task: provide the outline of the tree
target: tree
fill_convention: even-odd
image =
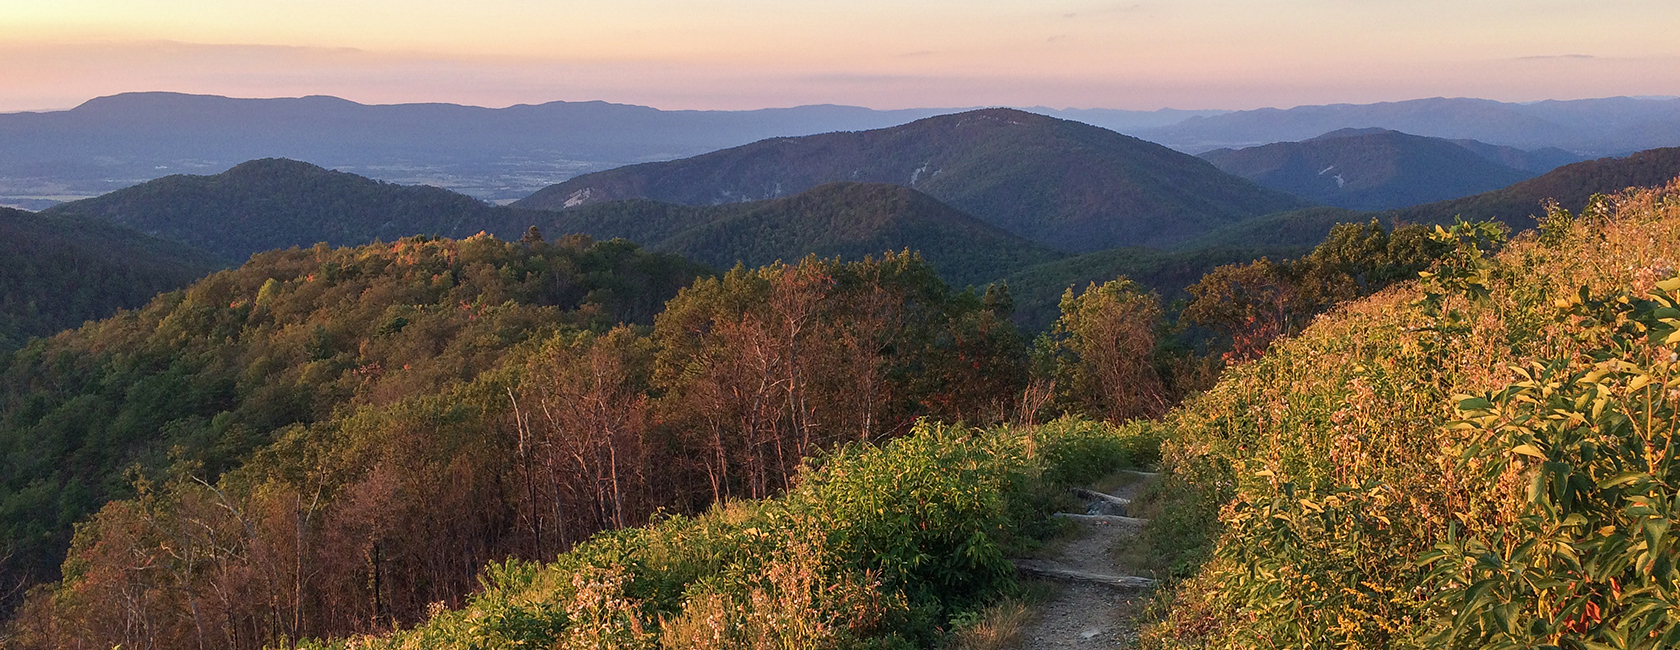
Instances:
[[[1158,298],[1130,280],[1121,278],[1100,285],[1092,284],[1081,295],[1068,288],[1061,301],[1062,316],[1039,342],[1040,354],[1049,357],[1045,363],[1055,379],[1059,400],[1064,410],[1086,412],[1113,421],[1152,417],[1164,412],[1167,406],[1165,389],[1154,366],[1155,330],[1160,324],[1161,310]]]

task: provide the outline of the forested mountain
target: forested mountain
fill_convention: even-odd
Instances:
[[[1495,145],[1471,139],[1454,139],[1450,141],[1488,160],[1535,175],[1543,174],[1564,165],[1585,160],[1586,157],[1554,147],[1547,147],[1531,150],[1508,146]]]
[[[589,204],[557,212],[541,223],[545,232],[581,233],[604,239],[621,236],[656,250],[671,252],[724,269],[741,262],[752,268],[780,260],[796,260],[808,254],[853,260],[887,251],[910,249],[919,252],[946,280],[957,286],[984,285],[1023,267],[1059,258],[1061,254],[968,216],[916,190],[894,185],[858,183],[829,183],[790,197],[714,206],[689,206],[636,199]]]
[[[171,174],[213,174],[246,160],[276,157],[297,159],[390,182],[436,185],[485,200],[513,200],[571,176],[636,163],[690,156],[769,138],[888,127],[964,108],[880,110],[849,106],[817,105],[755,110],[668,110],[598,101],[559,102],[491,108],[443,103],[368,105],[330,96],[254,99],[161,92],[136,92],[96,98],[70,110],[0,114],[0,204],[42,209],[58,202],[90,197]],[[1029,110],[1129,132],[1223,111],[1060,110],[1040,107]]]
[[[1537,175],[1486,158],[1499,152],[1490,145],[1480,153],[1453,141],[1422,137],[1381,129],[1343,129],[1298,142],[1282,142],[1238,150],[1216,149],[1199,155],[1222,170],[1250,180],[1265,187],[1297,195],[1317,203],[1357,210],[1385,210],[1468,196],[1504,187]]]
[[[170,174],[219,172],[245,160],[276,157],[304,160],[390,182],[439,185],[486,200],[511,200],[577,174],[647,161],[688,156],[771,137],[885,127],[944,112],[940,110],[877,111],[861,107],[819,106],[743,111],[665,111],[649,107],[593,101],[488,108],[441,103],[369,105],[329,96],[255,99],[145,91],[95,98],[71,110],[0,115],[0,137],[9,145],[0,150],[0,201],[96,195]]]
[[[208,481],[248,461],[251,452],[346,410],[430,396],[500,365],[506,354],[561,331],[604,330],[620,322],[651,324],[666,300],[696,277],[697,267],[675,256],[646,253],[625,242],[590,243],[586,238],[522,245],[476,236],[462,241],[411,238],[384,245],[339,249],[319,247],[260,253],[240,268],[218,272],[182,291],[161,294],[144,307],[33,343],[4,359],[0,374],[0,568],[0,606],[16,604],[12,586],[56,576],[75,525],[113,499],[144,494],[146,480],[165,480],[174,467]]]
[[[711,205],[788,196],[833,181],[890,183],[914,188],[1010,233],[1062,250],[1089,251],[1120,246],[1163,246],[1187,239],[1221,225],[1303,205],[1302,201],[1222,173],[1208,163],[1147,142],[1088,125],[1009,109],[990,109],[929,118],[889,129],[774,139],[672,162],[642,164],[583,176],[550,187],[512,204],[516,207],[555,210],[614,199],[641,198],[688,205]]]
[[[181,288],[221,266],[217,260],[207,253],[94,219],[37,214],[0,207],[0,353],[17,347],[30,337],[45,336],[148,303],[156,294]]]
[[[1566,165],[1541,176],[1483,194],[1391,211],[1386,217],[1405,222],[1426,223],[1451,223],[1456,216],[1471,220],[1499,220],[1519,229],[1534,227],[1537,217],[1546,214],[1542,203],[1551,199],[1570,211],[1580,211],[1594,194],[1612,194],[1629,187],[1662,187],[1680,177],[1680,147],[1643,151],[1621,158],[1603,158]]]
[[[259,252],[325,242],[333,246],[358,245],[379,239],[389,241],[412,235],[465,236],[487,229],[505,235],[529,225],[501,225],[507,212],[472,198],[436,187],[395,185],[288,159],[264,159],[245,162],[223,173],[207,176],[179,175],[162,178],[94,198],[62,204],[45,210],[43,214],[101,219],[211,252],[236,264]]]
[[[1519,230],[1534,227],[1537,217],[1545,214],[1544,202],[1554,200],[1569,211],[1580,211],[1594,194],[1615,194],[1629,187],[1650,188],[1665,186],[1680,175],[1680,147],[1645,151],[1619,158],[1606,158],[1569,164],[1542,175],[1504,188],[1462,198],[1380,212],[1362,212],[1331,208],[1315,208],[1272,214],[1226,226],[1178,246],[1176,250],[1186,251],[1223,246],[1248,246],[1296,248],[1315,246],[1339,223],[1363,223],[1376,219],[1387,225],[1408,223],[1450,225],[1459,217],[1469,220],[1497,220]]]
[[[19,618],[29,645],[264,647],[288,639],[375,632],[421,621],[474,592],[485,563],[552,558],[595,533],[783,491],[810,455],[845,444],[903,436],[921,415],[949,421],[994,421],[1025,382],[1025,345],[1009,322],[1007,296],[951,292],[919,256],[890,253],[850,264],[812,258],[693,281],[693,267],[673,256],[645,253],[621,241],[593,244],[583,238],[516,244],[475,236],[465,240],[410,238],[388,245],[269,252],[130,313],[35,343],[11,361],[0,390],[0,447],[7,469],[0,484],[8,585],[21,576],[46,577],[64,560],[64,583],[35,595]],[[120,593],[133,595],[132,607],[107,607]]]
[[[1526,149],[1557,148],[1584,155],[1619,155],[1639,150],[1680,145],[1680,99],[1611,98],[1513,103],[1467,98],[1435,98],[1368,104],[1340,104],[1301,106],[1287,109],[1267,108],[1190,118],[1173,125],[1138,131],[1133,134],[1186,151],[1249,147],[1274,142],[1297,141],[1339,129],[1377,127],[1430,137],[1471,140]]]
[[[554,238],[579,232],[603,240],[622,237],[655,250],[675,252],[722,269],[743,261],[751,267],[813,254],[857,259],[889,250],[918,250],[952,283],[984,285],[1024,266],[1056,258],[1061,254],[1010,234],[908,188],[877,184],[837,183],[775,200],[700,207],[640,200],[615,201],[556,212],[492,206],[463,195],[433,187],[395,185],[288,159],[250,161],[216,176],[170,176],[96,198],[60,205],[42,214],[115,222],[218,253],[225,261],[238,262],[257,252],[325,242],[332,246],[354,245],[415,235],[462,236],[483,231],[507,240],[518,239],[533,225]]]

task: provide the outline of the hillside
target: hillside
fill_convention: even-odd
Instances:
[[[496,366],[518,347],[560,331],[603,330],[621,322],[650,325],[666,301],[694,279],[699,269],[678,257],[644,252],[623,242],[519,245],[478,236],[465,240],[411,238],[384,245],[337,249],[323,246],[261,253],[237,269],[221,271],[182,290],[159,295],[139,308],[32,343],[0,361],[0,549],[0,614],[17,604],[11,586],[55,578],[71,540],[72,528],[113,499],[135,496],[141,476],[164,481],[172,470],[189,467],[206,481],[247,462],[251,453],[293,430],[333,418],[338,411],[435,393]]]
[[[1680,175],[1680,148],[1648,150],[1620,158],[1606,158],[1569,164],[1540,176],[1485,193],[1462,198],[1380,212],[1361,212],[1332,208],[1316,208],[1272,214],[1226,226],[1176,247],[1182,251],[1221,246],[1269,246],[1298,247],[1315,245],[1338,223],[1363,223],[1376,219],[1388,225],[1403,223],[1450,225],[1459,217],[1469,220],[1498,220],[1520,230],[1535,227],[1537,215],[1544,215],[1544,201],[1555,200],[1566,209],[1579,212],[1594,194],[1613,194],[1630,187],[1662,187]]]
[[[583,176],[546,188],[511,205],[516,207],[555,210],[614,199],[641,198],[688,205],[709,205],[784,197],[833,181],[889,183],[910,187],[1013,234],[1062,250],[1089,251],[1120,246],[1166,246],[1225,224],[1302,205],[1300,201],[1224,174],[1205,162],[1147,142],[1088,125],[1007,109],[988,109],[924,119],[895,128],[768,140],[676,161],[638,165]]]
[[[97,197],[51,207],[42,214],[101,219],[214,253],[228,262],[238,263],[259,252],[325,242],[332,246],[359,245],[379,239],[390,241],[412,235],[467,236],[498,222],[506,212],[472,198],[435,187],[394,185],[293,160],[265,159],[245,162],[223,173],[207,176],[180,175],[166,177]]]
[[[1059,258],[1061,254],[1003,231],[960,212],[916,190],[887,184],[829,183],[790,197],[718,206],[696,207],[634,199],[590,204],[559,212],[542,228],[555,233],[584,233],[599,238],[625,237],[655,250],[675,253],[718,268],[729,268],[740,262],[754,268],[779,260],[793,261],[810,254],[854,260],[885,251],[916,250],[955,286],[984,285],[1023,267]]]
[[[897,125],[941,112],[936,110],[878,111],[865,108],[825,105],[742,111],[665,110],[599,101],[559,102],[491,108],[442,103],[364,104],[329,96],[253,99],[161,92],[136,92],[96,98],[70,110],[0,115],[0,137],[9,145],[0,151],[0,203],[90,197],[170,174],[219,172],[245,160],[276,157],[304,160],[390,182],[437,185],[485,200],[512,200],[574,175],[640,162],[688,156],[768,138]]]
[[[1440,97],[1393,102],[1299,106],[1287,109],[1268,108],[1189,118],[1176,124],[1134,132],[1140,137],[1186,151],[1200,152],[1218,148],[1239,148],[1286,141],[1297,141],[1339,129],[1376,127],[1436,138],[1477,140],[1485,143],[1529,149],[1556,148],[1585,155],[1606,156],[1653,148],[1680,146],[1680,99],[1646,99],[1625,97],[1524,103],[1510,103],[1481,99]]]
[[[1220,266],[1245,263],[1264,257],[1282,259],[1302,255],[1312,250],[1312,244],[1289,246],[1264,246],[1219,245],[1186,250],[1166,251],[1143,248],[1120,248],[1094,252],[1052,261],[1021,269],[1004,278],[1016,303],[1016,321],[1025,332],[1043,332],[1060,314],[1058,304],[1065,290],[1082,291],[1093,283],[1099,284],[1117,277],[1125,277],[1157,293],[1168,303],[1186,296],[1185,289],[1194,284],[1210,271]]]
[[[1680,338],[1680,284],[1672,256],[1680,247],[1680,184],[1663,189],[1618,193],[1592,215],[1553,214],[1542,233],[1521,236],[1490,256],[1487,229],[1457,228],[1441,238],[1458,248],[1429,279],[1404,284],[1321,317],[1297,338],[1274,345],[1261,359],[1229,370],[1216,387],[1168,416],[1159,424],[1175,433],[1164,448],[1170,489],[1146,537],[1179,560],[1182,581],[1164,618],[1146,631],[1146,645],[1165,648],[1296,646],[1331,647],[1672,647],[1679,635],[1671,584],[1680,550],[1667,533],[1680,519],[1670,507],[1676,497],[1677,379],[1673,347]]]
[[[1356,210],[1385,210],[1462,197],[1502,188],[1536,175],[1485,158],[1501,153],[1490,145],[1480,153],[1453,141],[1378,129],[1343,129],[1298,142],[1281,142],[1238,150],[1216,149],[1199,155],[1224,171],[1253,181],[1262,186],[1296,195],[1317,203]]]
[[[1025,383],[1025,346],[995,296],[950,290],[916,255],[892,254],[846,263],[814,258],[695,279],[693,266],[673,256],[643,252],[620,240],[508,243],[477,235],[464,240],[408,238],[389,245],[273,251],[154,301],[146,308],[39,341],[8,361],[0,388],[0,529],[6,549],[0,585],[54,578],[61,565],[63,581],[32,592],[6,645],[262,648],[293,639],[361,634],[422,622],[480,590],[486,564],[551,559],[604,531],[688,519],[712,508],[788,492],[814,456],[911,434],[921,420],[992,421]],[[976,566],[1000,586],[1007,581],[972,535],[935,530],[923,540],[955,564],[927,565],[910,552],[907,578],[936,587],[950,582],[941,566]],[[938,497],[964,516],[1002,522],[985,502]],[[918,613],[933,634],[953,613]],[[961,468],[935,480],[957,486],[968,474]],[[124,593],[139,594],[135,608],[114,607]],[[925,451],[941,454],[956,448],[922,442]]]
[[[1457,216],[1469,220],[1499,220],[1520,229],[1533,227],[1536,223],[1535,216],[1544,215],[1542,202],[1553,199],[1570,211],[1580,211],[1593,195],[1615,193],[1629,187],[1663,187],[1680,175],[1680,147],[1649,150],[1618,158],[1603,158],[1566,165],[1538,177],[1483,194],[1391,211],[1385,217],[1403,222],[1447,224]]]
[[[181,288],[221,265],[206,253],[97,220],[30,213],[0,207],[0,352],[20,346],[26,338],[45,336],[145,304],[156,294]]]

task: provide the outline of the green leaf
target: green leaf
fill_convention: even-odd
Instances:
[[[1633,471],[1620,473],[1598,482],[1597,487],[1601,489],[1609,489],[1626,485],[1649,478],[1649,475],[1643,472]]]
[[[1543,451],[1533,445],[1527,444],[1522,444],[1511,449],[1512,453],[1529,456],[1540,459],[1546,459],[1547,457]]]

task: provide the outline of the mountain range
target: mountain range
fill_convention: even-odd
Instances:
[[[888,251],[915,249],[955,286],[984,285],[1022,268],[1065,257],[1059,252],[1010,234],[913,189],[890,184],[837,182],[821,185],[790,197],[712,206],[691,206],[637,199],[595,203],[551,214],[543,227],[547,232],[588,234],[600,238],[625,237],[657,251],[670,252],[723,269],[741,262],[751,268],[780,260],[791,262],[810,254],[854,260]]]
[[[0,205],[39,209],[64,201],[86,198],[175,173],[218,173],[246,160],[284,156],[395,183],[437,185],[489,201],[506,202],[576,175],[634,163],[675,159],[770,138],[888,127],[965,108],[885,110],[826,105],[744,111],[674,111],[605,102],[562,102],[489,108],[440,103],[368,105],[326,96],[258,99],[152,92],[98,97],[70,110],[0,115]],[[1416,134],[1532,149],[1556,147],[1585,156],[1615,155],[1680,143],[1680,100],[1618,98],[1515,104],[1479,99],[1436,99],[1363,105],[1346,104],[1246,111],[1200,110],[1027,109],[1032,112],[1084,122],[1191,152],[1301,140],[1341,128],[1381,127]]]
[[[1555,166],[1579,160],[1566,152],[1554,149],[1532,152],[1467,140],[1456,141],[1410,135],[1388,129],[1341,129],[1299,142],[1281,142],[1237,150],[1217,149],[1199,155],[1222,170],[1276,190],[1287,192],[1324,205],[1363,210],[1391,209],[1462,197],[1504,187],[1543,173]]]
[[[984,284],[1022,267],[1062,257],[1061,253],[1005,232],[912,189],[883,184],[833,183],[791,197],[718,206],[689,206],[643,200],[611,201],[558,212],[493,206],[465,195],[434,187],[397,185],[287,159],[267,159],[245,162],[225,172],[207,176],[181,175],[166,177],[90,199],[61,204],[40,213],[42,217],[111,223],[210,252],[224,264],[238,264],[258,252],[314,245],[349,246],[416,235],[462,238],[482,231],[512,242],[533,225],[549,235],[586,234],[598,239],[626,238],[650,249],[677,253],[718,268],[796,260],[810,254],[856,258],[909,248],[919,250],[952,284]]]
[[[1472,139],[1491,144],[1531,149],[1554,147],[1586,156],[1621,155],[1647,149],[1680,145],[1680,98],[1612,98],[1514,103],[1468,98],[1435,98],[1368,104],[1340,104],[1247,110],[1209,116],[1192,116],[1177,124],[1138,131],[1133,135],[1186,151],[1199,152],[1220,148],[1241,148],[1285,141],[1297,141],[1340,129],[1379,127],[1417,135],[1453,139]]]
[[[959,109],[876,110],[851,106],[819,105],[743,111],[666,110],[598,101],[560,102],[492,108],[439,103],[368,105],[328,96],[256,99],[144,91],[97,98],[69,110],[0,115],[0,204],[40,209],[62,201],[89,197],[167,175],[217,173],[246,160],[274,157],[298,159],[395,183],[440,185],[486,200],[507,201],[578,174],[639,162],[677,158],[774,137],[887,127]],[[1040,107],[1041,112],[1070,115],[1109,128],[1132,130],[1161,126],[1224,111],[1133,111],[1102,109],[1064,111]]]
[[[1009,109],[987,109],[935,117],[880,130],[773,139],[680,160],[636,165],[586,175],[546,188],[511,205],[519,208],[561,210],[600,201],[639,198],[690,205],[711,205],[788,196],[825,183],[840,181],[891,183],[914,188],[1006,231],[1053,248],[1082,252],[1122,246],[1166,246],[1231,222],[1306,205],[1303,201],[1223,173],[1208,163],[1161,146],[1090,125]]]

